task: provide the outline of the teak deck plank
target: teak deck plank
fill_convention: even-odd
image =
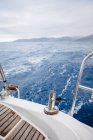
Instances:
[[[11,110],[9,108],[5,113],[0,116],[0,121],[6,117],[9,112],[10,114]]]
[[[36,129],[34,127],[30,132],[27,138],[25,139],[27,140],[31,140],[33,137],[36,131]]]
[[[0,104],[0,108],[4,105]]]
[[[2,135],[2,133],[4,130],[5,128],[6,130],[6,126],[7,128],[9,124],[13,122],[12,121],[17,117],[17,114],[13,114],[15,115],[11,116],[11,118],[6,121],[0,128],[0,135]]]
[[[44,136],[40,134],[38,140],[45,140]]]
[[[4,108],[1,112],[0,110],[0,116],[5,112],[9,109],[8,108]]]
[[[5,108],[7,107],[3,106],[1,107],[0,108],[0,112]]]
[[[22,120],[14,130],[13,133],[10,134],[8,138],[5,139],[7,140],[13,140],[13,139],[18,133],[24,125],[25,123],[24,119],[23,122]]]
[[[21,140],[26,140],[26,139],[30,132],[32,128],[32,126],[30,124],[20,139]]]
[[[6,124],[6,122],[10,117],[14,115],[14,112],[10,112],[6,117],[1,120],[3,121],[0,121],[0,128],[5,122]]]
[[[15,120],[6,128],[5,129],[2,133],[2,136],[6,136],[8,133],[19,121],[21,119],[20,116],[17,116]]]
[[[32,139],[33,140],[37,140],[40,134],[37,130],[35,134]]]
[[[22,128],[14,138],[13,140],[16,140],[20,139],[22,135],[23,135],[27,128],[29,124],[27,123],[25,123],[25,124]]]
[[[5,140],[45,140],[45,137],[35,128],[30,124],[24,120],[22,120],[20,116],[12,110],[4,105],[0,104],[0,134],[3,138],[4,137],[6,136]],[[6,135],[9,134],[8,136]]]

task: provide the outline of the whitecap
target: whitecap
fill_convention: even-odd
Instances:
[[[77,114],[78,112],[82,107],[85,103],[81,102],[75,107],[74,114]]]
[[[7,77],[9,75],[12,76],[16,74],[27,72],[31,70],[32,69],[28,66],[22,65],[18,65],[20,66],[13,67],[9,69],[8,68],[6,72],[5,73]]]
[[[44,59],[44,57],[29,57],[28,60],[28,62],[32,64],[36,64],[41,63]]]
[[[89,103],[93,103],[93,99],[89,99]]]
[[[50,56],[48,55],[44,56],[38,56],[28,57],[28,61],[29,63],[34,65],[42,63],[43,61],[49,59]]]

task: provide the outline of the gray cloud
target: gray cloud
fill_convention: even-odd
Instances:
[[[0,0],[0,38],[8,38],[12,36],[12,39],[21,38],[43,37],[48,36],[57,36],[68,35],[72,36],[77,35],[83,35],[92,34],[93,32],[93,1],[91,0],[33,0]]]

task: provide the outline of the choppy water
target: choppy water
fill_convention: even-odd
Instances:
[[[57,94],[62,96],[62,100],[60,102],[56,102],[56,104],[60,109],[61,110],[65,110],[63,111],[68,112],[71,108],[74,91],[76,84],[77,77],[79,70],[81,62],[86,54],[93,51],[93,44],[90,42],[85,43],[83,42],[67,42],[61,41],[63,42],[22,42],[0,43],[0,63],[1,63],[3,67],[9,83],[19,85],[19,87],[21,94],[21,98],[32,101],[47,105],[48,99],[48,95],[50,90],[55,90]],[[80,91],[78,95],[77,102],[76,104],[74,117],[83,122],[93,127],[93,102],[90,98],[90,94],[85,91]],[[88,86],[93,87],[93,59],[91,59],[87,65],[86,65],[83,78],[82,83]],[[17,96],[16,93],[13,93],[14,96]]]

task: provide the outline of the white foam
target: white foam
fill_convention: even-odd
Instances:
[[[59,74],[62,75],[66,72],[66,69],[65,69]]]
[[[67,80],[65,87],[62,91],[60,95],[58,96],[62,96],[67,89],[68,87],[71,83],[72,76],[70,76]],[[62,102],[62,100],[59,104],[59,107],[60,105]]]
[[[34,65],[42,63],[43,61],[48,59],[52,56],[49,54],[40,54],[39,56],[37,55],[29,57],[28,56],[28,61],[29,63]]]
[[[28,60],[29,63],[33,64],[37,64],[42,62],[45,58],[46,57],[29,57]]]
[[[93,99],[89,99],[89,103],[93,103]]]
[[[21,73],[26,72],[30,70],[31,70],[30,67],[24,65],[21,65],[13,67],[12,68],[7,70],[5,74],[6,74],[6,76],[10,75],[14,76],[13,75]]]
[[[67,80],[65,87],[60,95],[61,97],[65,91],[66,91],[68,87],[71,83],[72,76],[70,76]]]
[[[66,68],[66,64],[64,64],[61,69],[62,69],[62,72],[60,72],[60,75],[62,75],[67,71]]]
[[[75,107],[74,113],[77,114],[78,112],[82,107],[85,103],[81,102]]]

